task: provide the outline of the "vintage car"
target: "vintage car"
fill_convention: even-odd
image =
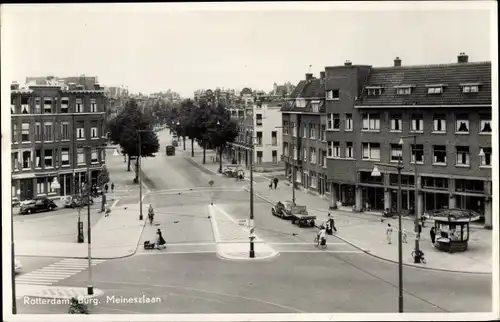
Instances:
[[[175,155],[175,147],[171,145],[167,145],[169,146],[166,146],[166,154],[167,156],[174,155]]]
[[[283,219],[291,219],[292,217],[291,213],[291,209],[294,205],[295,204],[291,201],[286,201],[282,202],[278,201],[275,206],[273,206],[271,210],[272,214],[273,215],[279,217]]]
[[[36,198],[27,202],[21,204],[20,211],[21,214],[29,214],[33,213],[47,211],[51,211],[58,207],[57,206],[54,202],[54,201],[46,197],[36,197]]]
[[[87,195],[81,195],[83,196],[75,195],[70,195],[66,196],[60,198],[64,203],[64,207],[67,208],[78,208],[86,206],[89,204],[89,199]],[[94,204],[94,201],[91,195],[90,200],[90,205]]]

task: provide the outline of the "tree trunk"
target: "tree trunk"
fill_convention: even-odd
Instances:
[[[222,158],[223,150],[221,146],[219,149],[219,172],[222,173]]]
[[[186,148],[186,139],[184,135],[183,140],[183,149],[185,152]]]
[[[206,164],[206,148],[204,144],[203,149],[203,162],[201,163]]]
[[[137,157],[135,165],[135,170],[136,168],[135,175],[135,182],[138,182],[138,175],[140,170],[139,167],[139,157]]]
[[[131,167],[130,169],[131,164],[130,155],[127,154],[126,156],[128,157],[128,161],[127,170],[129,172],[131,171]]]
[[[194,159],[194,140],[192,137],[191,142],[191,155]]]

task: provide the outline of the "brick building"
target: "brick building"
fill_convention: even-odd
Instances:
[[[54,196],[58,193],[51,190],[51,183],[56,177],[61,187],[59,194],[64,195],[71,194],[78,183],[86,181],[87,164],[91,166],[91,175],[93,184],[97,182],[97,177],[105,161],[104,150],[97,148],[105,144],[105,134],[103,130],[106,104],[103,88],[96,82],[86,82],[82,84],[60,81],[54,82],[37,80],[30,85],[22,88],[17,84],[11,84],[11,131],[12,143],[11,147],[12,169],[12,196],[23,200],[42,195]],[[83,148],[89,145],[93,148]]]
[[[304,188],[310,191],[325,195],[330,190],[327,184],[326,157],[327,153],[325,136],[326,128],[325,99],[325,73],[321,71],[319,80],[309,73],[305,75],[305,79],[299,82],[292,93],[286,100],[281,110],[283,125],[283,159],[285,163],[285,173],[291,179],[294,174],[296,182]]]
[[[457,63],[437,65],[413,66],[403,66],[399,58],[395,59],[394,66],[379,68],[363,65],[352,65],[349,61],[343,66],[327,67],[325,88],[327,121],[326,138],[328,146],[328,176],[332,191],[332,207],[339,201],[344,205],[353,205],[357,211],[367,206],[372,209],[383,209],[396,204],[397,177],[395,169],[380,168],[383,177],[371,177],[374,162],[397,163],[400,156],[403,162],[403,209],[416,208],[421,216],[425,211],[446,207],[474,210],[484,215],[485,226],[492,227],[492,190],[491,167],[492,163],[491,124],[492,103],[491,98],[491,62],[469,62],[466,54],[458,55]],[[420,192],[415,204],[414,185],[417,184]],[[406,136],[416,136],[416,146],[412,138],[403,138],[403,144],[399,145],[400,139]],[[415,166],[419,177],[415,180]]]

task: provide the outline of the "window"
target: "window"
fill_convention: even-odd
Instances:
[[[263,136],[262,132],[256,132],[256,145],[261,146],[262,144],[262,140]]]
[[[69,109],[69,99],[64,97],[64,98],[61,99],[61,113],[68,113]]]
[[[345,157],[348,158],[354,158],[353,143],[351,142],[346,142],[346,148]]]
[[[289,134],[289,122],[287,121],[283,121],[283,134]]]
[[[326,139],[326,125],[323,125],[322,123],[321,127],[320,138],[321,141],[325,141]]]
[[[362,143],[363,154],[363,159],[366,160],[374,160],[379,161],[380,159],[380,144],[378,143]]]
[[[398,144],[391,144],[391,162],[398,162],[401,158],[402,160],[402,146]]]
[[[44,101],[44,113],[48,114],[52,113],[52,99],[50,98],[45,98]]]
[[[274,165],[278,163],[277,150],[272,150],[272,164],[274,164]]]
[[[307,148],[303,148],[303,159],[306,163],[308,159],[308,157]]]
[[[310,175],[310,187],[313,188],[317,188],[317,177],[316,172],[311,172]]]
[[[81,123],[77,125],[77,139],[85,139],[85,137],[84,124],[81,124]]]
[[[469,166],[470,164],[470,160],[469,147],[459,146],[457,146],[456,148],[457,154],[456,166]]]
[[[319,108],[320,104],[319,101],[313,101],[311,104],[311,106],[312,112],[317,113],[319,112]]]
[[[311,164],[315,164],[317,159],[316,153],[316,149],[314,148],[310,148],[310,162]]]
[[[90,103],[91,111],[92,113],[96,113],[97,112],[97,108],[96,99],[91,99]]]
[[[85,156],[85,152],[83,148],[78,148],[77,153],[77,161],[78,165],[81,165],[86,164]]]
[[[441,114],[434,116],[433,125],[433,132],[440,133],[446,133],[446,116]]]
[[[17,124],[12,124],[12,141],[13,143],[17,143],[18,141],[18,136],[19,136]]]
[[[309,129],[309,137],[312,139],[316,139],[316,124],[310,124]]]
[[[491,123],[491,115],[486,115],[482,114],[481,116],[480,114],[480,133],[490,133],[492,132]]]
[[[283,142],[283,155],[285,156],[289,156],[289,144],[287,142]]]
[[[12,170],[14,171],[18,171],[19,169],[19,152],[12,152],[11,154],[12,166]]]
[[[325,167],[326,169],[327,165],[327,151],[322,151],[322,155],[323,161],[322,160],[323,167]]]
[[[25,169],[31,169],[32,165],[31,162],[31,151],[23,151],[22,154],[22,168]]]
[[[81,98],[77,98],[76,101],[76,113],[80,113],[84,112],[83,104],[83,100]]]
[[[50,168],[54,166],[53,163],[53,150],[44,150],[44,164],[46,168]]]
[[[92,148],[91,153],[91,163],[98,163],[98,152],[97,148]]]
[[[302,108],[306,107],[306,100],[302,98],[297,98],[296,101],[296,107]]]
[[[38,195],[43,194],[45,194],[45,178],[37,178],[37,193]]]
[[[440,145],[434,145],[433,148],[434,159],[433,160],[433,164],[441,164],[445,165],[446,163],[446,146]]]
[[[35,100],[35,114],[41,114],[41,99],[40,97],[36,97]]]
[[[328,157],[333,157],[333,142],[329,141],[327,143],[328,150],[328,154],[327,152]]]
[[[484,154],[484,156],[481,156],[481,166],[491,166],[491,165],[492,147],[485,147],[483,148],[481,148]]]
[[[328,117],[328,130],[339,130],[340,128],[340,115],[338,114],[329,114]]]
[[[40,122],[36,122],[35,124],[34,131],[34,138],[35,142],[41,142],[42,140],[41,124]]]
[[[424,163],[424,148],[422,144],[417,144],[416,146],[412,144],[410,147],[411,149],[411,162],[414,164],[416,159],[417,164],[421,164]]]
[[[98,138],[97,129],[97,127],[92,127],[91,130],[91,138]]]
[[[62,148],[61,151],[61,166],[68,166],[70,165],[69,160],[69,148]]]
[[[292,136],[296,137],[297,135],[297,129],[294,122],[291,123],[292,132]]]
[[[256,125],[258,126],[262,126],[263,122],[262,118],[262,114],[258,114],[260,113],[256,114]]]
[[[44,132],[45,140],[43,141],[49,142],[53,141],[53,126],[51,122],[47,122],[45,123],[44,124]]]
[[[335,90],[327,90],[327,96],[326,98],[330,100],[339,100],[339,90],[337,89],[333,89]]]
[[[338,158],[342,157],[341,156],[340,153],[340,142],[335,142],[337,141],[333,142],[333,157]]]
[[[29,123],[22,123],[22,142],[30,142],[30,132],[29,127],[30,127]]]
[[[35,150],[35,168],[42,168],[42,163],[41,150],[37,150],[39,149]]]
[[[271,131],[271,143],[273,146],[277,146],[277,131]]]
[[[469,133],[469,124],[468,115],[466,114],[458,114],[456,118],[456,132],[465,134]]]
[[[430,94],[442,94],[443,92],[443,87],[441,86],[435,86],[437,87],[431,86],[433,87],[428,87],[427,89],[427,93]]]
[[[411,94],[411,87],[397,87],[396,90],[397,95],[407,95]]]
[[[397,114],[393,114],[392,116],[391,114],[391,131],[400,132],[402,131],[402,120],[401,115]]]
[[[379,131],[380,129],[380,115],[378,114],[364,114],[363,117],[363,130],[374,131]]]
[[[411,131],[414,132],[422,132],[423,130],[423,119],[422,115],[418,114],[414,114],[411,118]]]
[[[296,145],[292,145],[293,155],[294,159],[297,160],[298,158],[298,151]]]
[[[260,165],[262,164],[263,152],[264,151],[257,151],[257,164]]]
[[[465,85],[466,84],[462,85],[462,89],[463,93],[478,93],[479,89],[479,85],[477,84],[469,84]]]
[[[63,122],[61,125],[61,140],[65,141],[66,140],[70,140],[69,131],[69,123],[67,122]]]
[[[11,97],[11,113],[14,114],[16,113],[16,100],[12,95]]]
[[[352,114],[346,114],[345,119],[345,131],[352,131],[353,129],[353,121]]]
[[[367,95],[370,96],[378,96],[382,94],[382,88],[376,87],[372,87],[374,88],[367,88]]]

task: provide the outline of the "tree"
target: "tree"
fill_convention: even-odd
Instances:
[[[109,176],[109,171],[108,171],[106,166],[103,166],[103,167],[98,176],[97,181],[98,186],[100,187],[102,192],[103,192],[105,191],[104,186],[110,181]],[[101,211],[105,211],[105,205],[107,201],[107,196],[103,193],[102,194],[101,207]]]
[[[214,116],[217,120],[215,128],[212,128],[208,131],[210,143],[211,146],[216,149],[219,155],[219,172],[222,172],[222,156],[223,152],[227,146],[227,144],[235,141],[239,134],[239,126],[237,122],[231,119],[229,112],[221,104],[213,109],[214,111]]]
[[[139,153],[139,136],[140,134],[141,150],[141,157],[152,157],[155,153],[159,151],[159,143],[157,135],[152,130],[152,119],[146,115],[143,114],[139,108],[136,101],[132,99],[127,102],[122,112],[114,119],[110,123],[111,139],[113,143],[120,145],[123,151],[128,157],[127,171],[130,171],[130,156],[138,157]],[[138,174],[136,170],[136,182]],[[140,130],[145,132],[137,132]]]

